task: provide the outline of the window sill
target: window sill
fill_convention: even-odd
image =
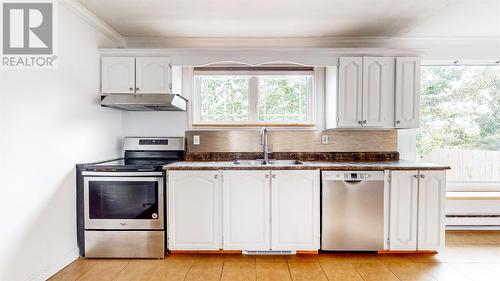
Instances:
[[[317,126],[314,124],[302,124],[280,123],[242,123],[244,124],[238,123],[235,124],[231,123],[219,123],[215,124],[205,123],[200,123],[196,124],[192,124],[193,127],[210,127],[214,128],[219,127],[225,128],[230,127],[236,127],[234,128],[243,127],[300,127],[309,128]]]
[[[477,193],[500,192],[500,181],[497,179],[489,179],[485,180],[447,180],[447,192],[472,194]]]
[[[458,192],[448,191],[446,194],[446,199],[449,200],[500,200],[500,192]]]

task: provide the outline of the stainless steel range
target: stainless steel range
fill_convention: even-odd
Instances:
[[[78,242],[81,256],[89,257],[130,258],[163,258],[165,254],[165,192],[164,177],[162,165],[184,159],[184,138],[144,138],[130,137],[123,140],[124,157],[104,162],[77,165],[77,204]]]

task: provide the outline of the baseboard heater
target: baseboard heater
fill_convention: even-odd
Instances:
[[[446,228],[449,229],[500,229],[500,217],[499,213],[494,215],[446,215]]]
[[[245,255],[295,255],[296,253],[296,251],[283,251],[265,250],[244,250],[241,252]]]

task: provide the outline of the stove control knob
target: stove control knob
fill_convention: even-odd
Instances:
[[[153,219],[157,219],[158,218],[158,214],[157,213],[153,213],[152,216]]]

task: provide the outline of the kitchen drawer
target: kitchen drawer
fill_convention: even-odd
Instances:
[[[163,258],[165,254],[164,245],[164,231],[85,231],[85,257],[90,258]]]

